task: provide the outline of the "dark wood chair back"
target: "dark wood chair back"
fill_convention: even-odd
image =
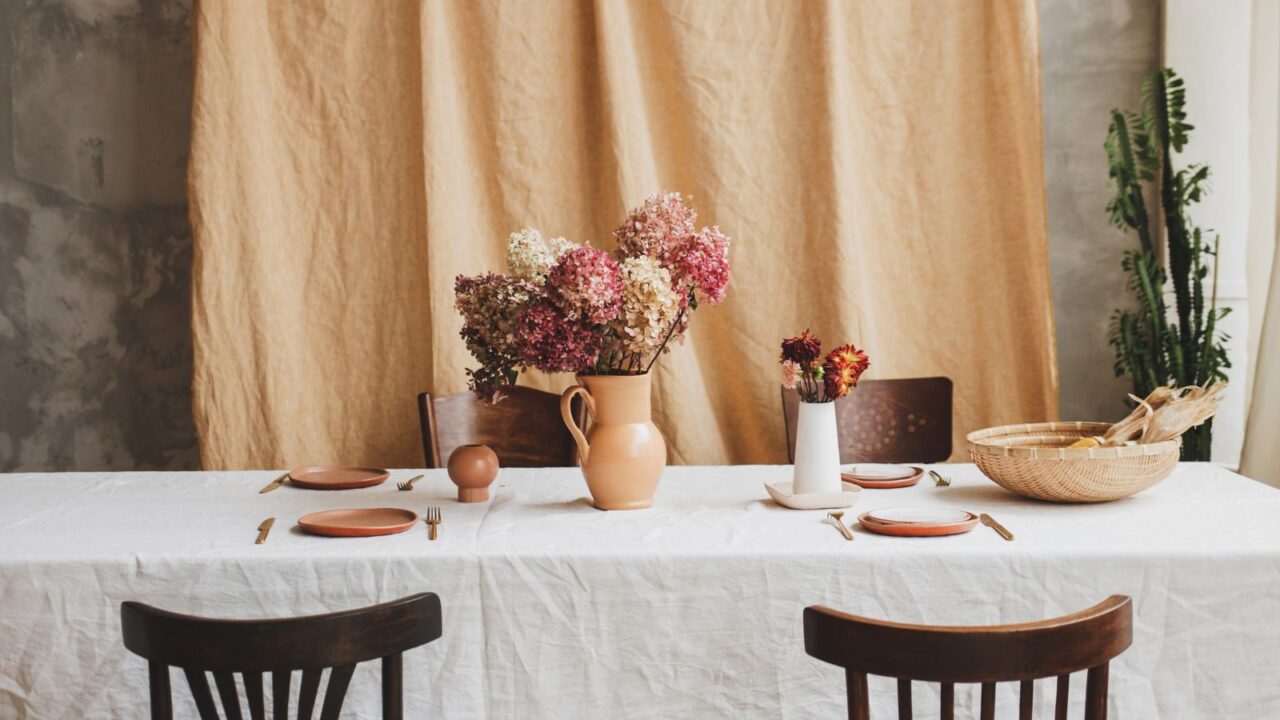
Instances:
[[[443,468],[453,451],[461,445],[484,444],[493,449],[503,467],[551,467],[576,465],[578,456],[576,445],[560,414],[560,395],[518,386],[510,389],[508,396],[498,403],[486,403],[471,392],[435,398],[429,392],[418,395],[418,403],[426,468]],[[575,400],[574,410],[580,424],[585,427],[585,407],[581,400]]]
[[[942,462],[950,457],[952,450],[952,381],[945,377],[878,380],[862,380],[850,395],[835,401],[841,463],[870,462],[898,463],[911,462]],[[799,396],[796,391],[782,388],[782,401],[788,441],[788,461],[794,463]]]
[[[435,593],[423,593],[371,607],[316,616],[261,620],[208,619],[169,612],[135,602],[124,602],[121,608],[124,645],[149,662],[151,719],[170,720],[173,716],[169,669],[176,666],[184,671],[201,720],[219,720],[207,674],[212,674],[226,720],[242,720],[242,709],[234,674],[240,673],[251,720],[266,719],[263,673],[272,674],[272,718],[288,719],[292,671],[302,671],[296,718],[311,719],[323,671],[330,670],[321,708],[321,720],[337,720],[356,664],[381,658],[382,664],[383,719],[402,719],[402,653],[435,640],[442,635],[441,604]]]
[[[954,683],[981,683],[981,720],[994,719],[996,682],[1020,681],[1020,720],[1030,720],[1034,703],[1034,680],[1056,676],[1056,720],[1066,719],[1070,673],[1087,670],[1085,720],[1104,720],[1106,716],[1109,662],[1132,644],[1132,606],[1130,597],[1115,595],[1087,610],[1050,620],[1014,625],[959,627],[910,625],[857,617],[819,606],[804,609],[804,646],[809,655],[845,669],[850,720],[869,720],[868,674],[897,678],[899,720],[912,718],[911,680],[941,683],[941,719],[954,719]]]

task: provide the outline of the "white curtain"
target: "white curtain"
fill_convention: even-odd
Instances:
[[[1272,485],[1280,486],[1280,443],[1275,439],[1280,423],[1280,253],[1276,250],[1280,242],[1280,137],[1280,0],[1255,0],[1252,20],[1250,98],[1251,202],[1249,259],[1250,366],[1253,370],[1247,427],[1241,463],[1241,473]]]

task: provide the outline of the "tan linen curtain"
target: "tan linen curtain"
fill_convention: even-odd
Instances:
[[[501,269],[506,235],[526,225],[606,248],[626,209],[660,188],[691,193],[703,224],[717,224],[733,237],[734,278],[726,304],[696,313],[689,340],[656,365],[655,411],[676,463],[786,462],[776,365],[779,339],[809,326],[829,344],[853,340],[872,354],[871,378],[947,374],[955,380],[957,442],[968,428],[1055,417],[1057,397],[1046,241],[1035,3],[996,0],[817,2],[718,0],[647,2],[295,1],[205,0],[196,10],[197,63],[190,187],[196,246],[194,305],[196,413],[204,464],[210,468],[275,467],[323,461],[412,467],[421,463],[414,398],[418,391],[461,392],[470,363],[451,302],[454,276]],[[534,377],[525,382],[558,391],[569,377]]]

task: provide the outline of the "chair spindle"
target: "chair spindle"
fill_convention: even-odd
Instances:
[[[1109,677],[1109,663],[1104,663],[1088,670],[1086,687],[1085,720],[1106,720]]]

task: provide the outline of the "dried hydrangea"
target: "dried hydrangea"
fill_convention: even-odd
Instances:
[[[605,251],[590,247],[578,247],[564,254],[548,275],[547,286],[550,299],[562,313],[571,318],[584,320],[589,323],[599,325],[607,323],[616,318],[621,310],[623,290],[622,272],[618,263]]]
[[[625,222],[614,231],[621,252],[628,257],[645,256],[666,261],[678,247],[695,234],[696,212],[684,204],[681,194],[676,192],[653,194],[640,207],[631,210]]]
[[[713,305],[720,303],[725,297],[730,279],[729,238],[720,231],[718,227],[702,229],[676,248],[671,257],[671,267],[679,288],[696,291],[699,303]]]
[[[626,258],[622,264],[624,287],[622,312],[615,324],[625,352],[646,356],[660,349],[678,321],[687,296],[673,288],[669,271],[661,265],[657,259],[646,255]],[[675,337],[683,333],[678,327]]]
[[[538,285],[543,284],[552,268],[563,255],[578,246],[562,237],[546,239],[534,228],[525,228],[509,236],[507,247],[507,270],[513,275]]]
[[[460,334],[468,349],[481,365],[478,369],[468,371],[470,388],[478,394],[491,400],[500,399],[502,389],[514,383],[520,354],[520,340],[518,334],[518,320],[522,310],[539,295],[538,288],[528,281],[510,276],[489,273],[481,276],[457,276],[455,283],[455,307],[464,320]]]
[[[525,364],[547,373],[568,372],[581,372],[594,366],[600,351],[601,334],[584,324],[565,317],[550,302],[540,301],[527,306],[519,316],[519,329],[522,343],[520,360]]]

